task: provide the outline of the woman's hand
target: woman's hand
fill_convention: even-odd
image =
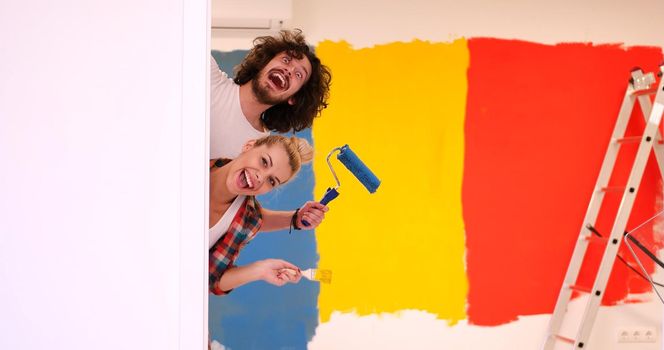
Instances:
[[[307,201],[298,211],[294,222],[297,229],[303,229],[307,230],[316,228],[322,221],[329,208],[326,206],[314,201]],[[274,211],[261,207],[261,214],[263,218],[263,223],[260,229],[260,232],[265,232],[288,229],[290,228],[293,221],[294,210],[284,211]],[[311,225],[305,227],[301,220],[307,220]]]
[[[299,268],[296,266],[286,261],[278,259],[265,259],[251,264],[251,267],[260,279],[277,286],[282,286],[288,283],[298,283],[302,276]]]
[[[324,220],[325,214],[329,209],[327,206],[314,201],[308,201],[299,209],[296,222],[299,229],[315,229]],[[311,225],[305,226],[302,222],[303,220],[308,222]]]

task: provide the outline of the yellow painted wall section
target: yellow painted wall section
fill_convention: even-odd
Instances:
[[[335,147],[349,144],[358,156],[383,181],[376,193],[370,194],[352,174],[333,156],[332,162],[341,181],[340,196],[330,204],[330,209],[323,224],[315,231],[320,258],[319,268],[332,270],[332,284],[320,284],[319,309],[322,323],[328,321],[333,312],[353,312],[363,315],[412,309],[425,310],[452,324],[466,317],[465,308],[468,285],[464,261],[465,247],[461,194],[464,156],[464,124],[469,56],[466,39],[460,39],[450,43],[431,43],[425,42],[395,43],[356,50],[344,42],[323,42],[315,49],[323,63],[330,67],[333,75],[330,105],[315,123],[313,134],[316,155],[314,159],[315,195],[319,200],[326,188],[335,184],[325,160],[326,154]]]

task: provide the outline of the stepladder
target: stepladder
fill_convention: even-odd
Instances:
[[[613,132],[575,245],[548,327],[542,350],[566,349],[595,349],[589,342],[592,329],[609,281],[609,277],[618,253],[650,155],[654,152],[660,176],[664,177],[664,148],[660,126],[664,109],[664,81],[661,77],[664,70],[663,64],[657,72],[645,73],[639,68],[634,69],[631,73]],[[617,185],[610,182],[618,158],[624,156],[619,150],[629,144],[637,147],[636,154],[630,163],[630,170],[626,183]],[[590,282],[583,285],[577,281],[590,244],[597,244],[603,252],[599,265]],[[621,196],[618,208],[611,217],[612,227],[601,235],[597,230],[596,224],[607,195]],[[567,315],[570,299],[577,294],[584,294],[582,305],[575,305],[583,308],[580,321],[572,332],[561,334],[561,327]],[[639,113],[632,113],[638,103],[645,123],[642,135],[627,135],[627,127],[630,119]]]

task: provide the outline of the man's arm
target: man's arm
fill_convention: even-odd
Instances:
[[[325,214],[329,209],[328,207],[317,202],[307,201],[298,211],[297,217],[295,221],[296,229],[314,229],[321,223],[324,218]],[[287,211],[275,211],[263,208],[261,208],[261,213],[263,218],[263,222],[261,227],[260,232],[266,232],[287,229],[289,229],[291,225],[291,221],[295,210]],[[311,224],[305,227],[302,223],[302,220],[305,220]]]

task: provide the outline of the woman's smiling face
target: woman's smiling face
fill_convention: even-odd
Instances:
[[[288,154],[284,146],[278,143],[270,146],[266,145],[256,146],[252,144],[246,148],[240,156],[227,165],[230,165],[229,174],[226,183],[227,187],[231,193],[238,195],[258,195],[266,193],[289,180],[293,174],[290,164]]]

